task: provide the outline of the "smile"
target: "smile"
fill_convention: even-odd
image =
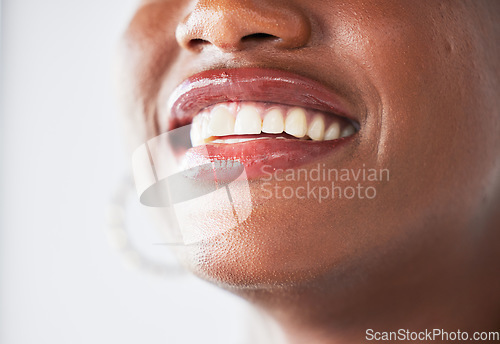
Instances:
[[[211,70],[197,74],[188,79],[175,89],[169,100],[170,115],[167,122],[169,131],[190,124],[191,149],[185,155],[199,159],[200,155],[211,160],[233,160],[244,164],[249,177],[261,174],[257,172],[265,165],[274,168],[288,168],[302,165],[330,152],[353,137],[359,130],[359,119],[355,118],[353,107],[338,94],[316,81],[288,72],[258,68],[242,68],[236,69]]]

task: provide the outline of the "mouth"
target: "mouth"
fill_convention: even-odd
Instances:
[[[212,161],[216,160],[237,161],[245,166],[246,173],[249,178],[261,176],[264,165],[273,170],[296,167],[311,162],[326,154],[332,153],[350,141],[360,129],[359,121],[352,106],[342,96],[318,82],[292,73],[278,70],[258,68],[240,68],[205,71],[190,77],[175,89],[169,99],[170,116],[165,129],[171,130],[190,124],[191,147],[186,153],[187,158],[198,160],[202,157]]]

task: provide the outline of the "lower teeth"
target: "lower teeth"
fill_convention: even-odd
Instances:
[[[217,139],[210,142],[213,143],[222,143],[231,144],[245,142],[255,140],[265,139],[269,139],[269,137],[258,137],[254,138],[230,139]],[[277,138],[281,138],[283,137],[279,137]]]

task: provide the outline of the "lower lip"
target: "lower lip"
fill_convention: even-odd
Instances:
[[[185,153],[187,158],[198,160],[200,158],[212,161],[220,160],[231,161],[236,161],[244,166],[247,178],[254,179],[265,176],[278,170],[293,169],[311,163],[320,158],[336,151],[342,146],[346,144],[353,136],[329,141],[323,141],[319,142],[293,139],[263,139],[231,144],[217,143],[194,147],[190,149]]]

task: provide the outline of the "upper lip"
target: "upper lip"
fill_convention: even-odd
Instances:
[[[170,112],[167,125],[169,130],[191,123],[192,119],[200,110],[220,102],[233,102],[250,101],[276,103],[313,109],[347,118],[358,125],[359,121],[351,104],[337,92],[319,82],[297,74],[280,70],[261,68],[236,68],[234,69],[216,69],[204,71],[188,78],[179,85],[172,93],[168,101]]]

